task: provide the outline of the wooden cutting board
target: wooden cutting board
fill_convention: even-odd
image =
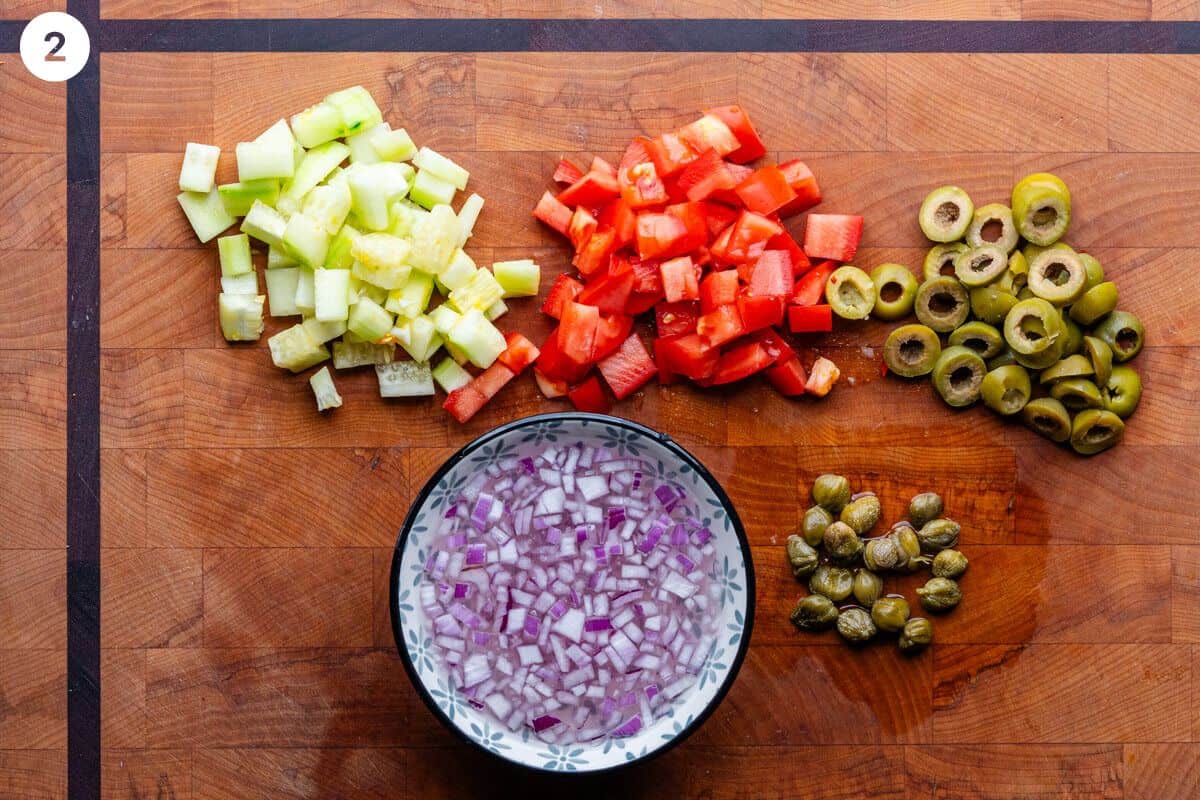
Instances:
[[[439,54],[106,53],[101,60],[102,708],[104,792],[107,797],[482,797],[530,791],[654,797],[1185,798],[1200,792],[1200,546],[1196,533],[1200,288],[1194,194],[1200,182],[1200,137],[1193,122],[1200,63],[1192,56],[1003,54]],[[411,496],[454,449],[497,423],[566,406],[542,399],[529,377],[514,382],[468,425],[456,425],[433,400],[381,401],[372,370],[336,375],[345,407],[317,415],[306,378],[278,371],[262,343],[227,346],[216,324],[216,248],[198,246],[173,197],[184,142],[221,145],[220,182],[234,180],[233,145],[334,90],[357,82],[372,90],[390,123],[463,164],[487,205],[468,249],[478,263],[532,255],[542,265],[544,289],[568,263],[568,249],[529,216],[559,157],[617,156],[631,136],[681,125],[706,106],[738,102],[750,112],[774,159],[804,158],[826,192],[821,210],[866,216],[860,267],[894,260],[918,268],[924,251],[915,210],[929,187],[956,182],[980,202],[1006,202],[1012,182],[1031,171],[1054,170],[1072,186],[1076,216],[1068,240],[1098,257],[1148,331],[1149,344],[1136,363],[1147,391],[1119,449],[1085,460],[983,410],[950,411],[927,386],[880,377],[879,353],[888,325],[843,324],[813,347],[842,366],[843,380],[826,400],[786,400],[756,381],[720,390],[649,386],[613,411],[671,434],[707,464],[732,495],[753,543],[759,595],[753,642],[736,684],[718,711],[687,743],[657,761],[581,786],[522,774],[460,745],[419,701],[392,646],[385,592],[392,545]],[[799,635],[786,618],[801,590],[786,571],[781,545],[806,506],[809,481],[828,470],[879,493],[890,522],[917,491],[941,491],[971,560],[960,610],[936,623],[937,644],[920,658],[904,659],[887,643],[852,652],[833,635]],[[38,173],[62,181],[62,163],[0,121],[1,206],[24,222],[0,222],[0,246],[49,260],[47,284],[27,280],[28,262],[0,253],[7,285],[0,295],[0,373],[11,376],[0,411],[8,425],[0,473],[25,496],[61,480],[62,363],[58,325],[42,333],[9,322],[31,295],[52,319],[66,283],[57,270],[63,241],[35,204],[61,214],[60,194],[32,195]],[[38,515],[9,498],[3,505],[15,532],[0,544],[1,633],[0,695],[21,713],[0,737],[0,794],[35,797],[49,783],[14,783],[41,756],[61,770],[62,701],[21,702],[36,689],[53,696],[63,667],[61,541],[35,533],[61,524],[55,502]],[[536,300],[514,301],[501,325],[541,341],[549,328]],[[912,600],[913,580],[896,582]]]

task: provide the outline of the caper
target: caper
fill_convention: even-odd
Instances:
[[[910,615],[909,603],[902,597],[888,595],[878,599],[871,608],[871,617],[876,626],[880,630],[888,632],[898,632],[903,628]]]
[[[824,546],[827,553],[834,559],[844,562],[851,561],[859,555],[863,548],[863,543],[854,529],[843,521],[836,521],[827,527],[824,536]],[[844,518],[846,511],[853,507],[855,503],[851,503],[842,512]]]
[[[972,248],[987,244],[999,247],[1006,254],[1018,244],[1019,235],[1015,226],[1011,209],[1001,203],[992,203],[976,209],[965,235],[966,241]],[[995,239],[989,238],[995,226],[999,228]]]
[[[840,635],[850,643],[861,643],[870,640],[876,633],[876,627],[868,612],[861,608],[853,607],[841,611],[837,620],[837,629]]]
[[[1071,432],[1071,421],[1070,416],[1063,404],[1055,399],[1046,397],[1029,401],[1022,411],[1022,418],[1028,426],[1041,435],[1055,442],[1063,442],[1070,438]]]
[[[924,492],[913,497],[910,502],[908,515],[913,525],[920,526],[940,516],[943,510],[943,500],[939,494],[932,492]]]
[[[923,264],[922,277],[925,282],[942,276],[954,276],[954,263],[958,255],[968,250],[967,244],[959,242],[939,244],[931,248],[926,255]]]
[[[834,514],[840,513],[843,507],[850,501],[851,491],[848,479],[844,476],[832,474],[824,474],[817,477],[812,488],[812,496],[817,505]]]
[[[1093,329],[1092,334],[1110,346],[1114,360],[1119,363],[1130,360],[1140,352],[1144,343],[1145,332],[1141,322],[1136,315],[1125,311],[1113,311],[1101,320]]]
[[[1057,381],[1070,378],[1090,377],[1095,373],[1091,361],[1086,355],[1076,354],[1064,358],[1044,370],[1039,379],[1040,384],[1048,384]]]
[[[962,237],[971,223],[974,210],[974,206],[968,194],[962,189],[956,186],[944,186],[935,189],[928,194],[920,207],[918,221],[926,237],[935,242],[952,242]]]
[[[1068,411],[1077,411],[1088,408],[1103,408],[1103,399],[1097,386],[1090,380],[1083,378],[1069,378],[1054,383],[1050,389],[1050,396],[1060,401]]]
[[[887,368],[892,372],[903,377],[915,377],[927,374],[933,369],[934,364],[941,353],[941,345],[936,333],[925,325],[917,324],[909,324],[894,329],[885,340],[883,357]]]
[[[876,301],[876,288],[869,275],[861,269],[852,265],[843,265],[835,270],[828,278],[825,289],[826,299],[835,314],[841,318],[854,320],[865,319],[873,309]]]
[[[934,576],[955,579],[959,578],[966,570],[969,562],[966,556],[959,550],[948,548],[937,553],[933,560],[931,571]]]
[[[998,279],[1007,269],[1007,252],[1001,247],[991,244],[984,244],[973,248],[958,256],[955,261],[955,275],[964,286],[975,287],[986,285]]]
[[[935,389],[945,402],[952,407],[963,407],[971,404],[979,399],[981,386],[986,370],[985,364],[978,354],[964,346],[950,346],[943,350],[934,367],[932,378]]]
[[[916,592],[923,607],[930,612],[943,613],[951,610],[959,604],[962,598],[962,593],[957,583],[953,579],[942,577],[933,577],[926,582],[924,586],[917,588]]]
[[[1071,306],[1069,314],[1072,319],[1083,325],[1090,325],[1116,308],[1118,300],[1118,292],[1117,285],[1109,280],[1088,288],[1082,296]]]
[[[1029,400],[1032,392],[1030,377],[1024,367],[1017,364],[1001,366],[989,371],[984,377],[981,387],[981,394],[984,404],[997,413],[1003,415],[1011,415],[1019,412]]]
[[[952,548],[957,545],[960,532],[959,524],[947,518],[938,518],[928,522],[919,529],[916,533],[922,553],[933,554],[948,548]]]
[[[883,589],[883,581],[879,576],[867,569],[858,569],[855,573],[852,588],[852,594],[861,605],[869,609],[881,597]]]
[[[871,539],[866,542],[863,553],[863,561],[867,568],[873,571],[887,571],[900,570],[908,564],[908,556],[896,538],[890,534],[882,537]]]
[[[1091,408],[1080,412],[1073,421],[1070,438],[1072,448],[1082,455],[1093,455],[1115,445],[1122,439],[1125,426],[1121,418],[1111,411]]]
[[[877,318],[890,322],[901,319],[911,314],[919,282],[911,271],[904,265],[893,263],[883,263],[871,271],[870,277],[876,288],[876,299],[872,314]]]
[[[875,526],[881,517],[882,509],[879,499],[873,494],[866,494],[851,501],[841,512],[840,520],[852,529],[856,534],[864,535]],[[828,548],[828,538],[826,544]]]
[[[979,354],[981,358],[988,359],[1000,353],[1005,347],[1005,342],[1001,334],[995,327],[980,321],[970,321],[955,329],[948,338],[948,344],[965,346]]]
[[[901,567],[911,572],[929,562],[922,554],[922,548],[917,531],[911,525],[898,525],[892,529],[890,536],[894,537],[906,559],[906,563]]]
[[[923,282],[918,288],[914,306],[915,314],[920,322],[936,332],[947,333],[965,322],[970,310],[969,300],[966,288],[954,277],[939,277]]]
[[[1006,341],[1016,354],[1030,355],[1047,350],[1063,333],[1062,318],[1058,310],[1048,302],[1039,298],[1031,298],[1018,302],[1009,312],[1004,321],[1004,333]]]
[[[826,528],[833,522],[833,517],[830,512],[820,506],[814,506],[806,510],[802,519],[800,534],[811,547],[821,546]]]
[[[1080,351],[1084,334],[1082,329],[1068,314],[1061,316],[1063,327],[1063,334],[1060,338],[1062,355],[1065,356],[1075,354]]]
[[[849,569],[831,565],[819,565],[809,579],[809,589],[815,594],[822,594],[836,603],[846,599],[852,591],[853,577]]]
[[[916,653],[922,650],[932,642],[933,636],[933,630],[932,625],[926,618],[914,617],[907,621],[898,640],[898,646],[901,652],[907,655]]]
[[[800,536],[793,534],[788,537],[786,544],[786,549],[788,560],[795,578],[802,579],[811,575],[818,565],[819,559],[817,551]]]
[[[1028,286],[1035,295],[1055,305],[1068,305],[1077,301],[1086,290],[1087,276],[1086,268],[1076,253],[1057,249],[1048,249],[1039,254],[1029,262]]]
[[[1113,368],[1113,352],[1106,342],[1092,336],[1085,336],[1083,346],[1084,351],[1091,361],[1097,385],[1106,385]]]
[[[827,630],[837,621],[839,613],[834,603],[823,595],[813,594],[800,599],[790,616],[791,622],[799,629],[807,631],[816,631]]]
[[[1105,277],[1104,269],[1098,260],[1093,256],[1083,252],[1077,254],[1085,267],[1087,275],[1087,281],[1086,285],[1088,289],[1093,287],[1104,281]]]
[[[1138,373],[1128,366],[1118,366],[1113,368],[1104,388],[1104,403],[1105,409],[1114,413],[1123,419],[1129,417],[1136,409],[1142,393],[1142,385]]]
[[[999,285],[994,284],[980,287],[972,288],[969,293],[971,311],[975,318],[985,323],[992,325],[1002,324],[1006,315],[1018,301],[1014,293]]]

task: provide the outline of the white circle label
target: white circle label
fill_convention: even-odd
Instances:
[[[46,12],[32,19],[23,30],[20,40],[20,55],[27,69],[35,76],[44,81],[57,82],[66,81],[80,72],[88,60],[90,49],[90,41],[86,28],[74,17],[64,12]]]

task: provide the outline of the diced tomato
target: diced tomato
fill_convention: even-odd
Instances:
[[[605,357],[616,349],[631,332],[633,325],[633,317],[623,314],[606,314],[601,316],[596,328],[593,346],[589,360],[594,363]]]
[[[697,201],[705,199],[718,190],[732,188],[735,184],[733,175],[726,163],[716,151],[710,149],[703,152],[675,176],[675,191],[688,200]]]
[[[710,239],[716,236],[731,225],[738,218],[740,211],[722,203],[714,202],[701,202],[700,206],[707,225]]]
[[[664,302],[655,305],[655,312],[656,330],[659,337],[666,337],[689,334],[696,331],[696,323],[700,313],[699,307],[696,301],[679,301],[674,303]]]
[[[511,332],[506,335],[507,348],[498,356],[498,361],[506,366],[515,373],[519,374],[537,359],[540,351],[528,338],[518,332]]]
[[[654,162],[634,165],[621,171],[618,178],[622,198],[632,208],[637,209],[666,204],[669,200],[667,189],[657,173]]]
[[[641,339],[635,334],[630,334],[614,352],[597,363],[598,369],[614,395],[619,400],[627,397],[646,383],[658,373],[657,368]]]
[[[597,377],[593,374],[585,381],[568,392],[568,397],[577,410],[586,412],[605,413],[611,410],[611,405]]]
[[[585,363],[593,361],[592,355],[597,329],[600,319],[600,310],[594,306],[584,305],[578,302],[570,302],[564,310],[558,331],[558,343],[563,355],[578,363]]]
[[[565,273],[561,273],[556,280],[542,306],[541,310],[548,315],[556,319],[561,319],[566,304],[576,299],[584,288],[583,284]]]
[[[808,271],[811,267],[811,263],[807,256],[799,245],[786,230],[768,241],[767,250],[782,250],[787,252],[790,258],[794,278],[798,277]]]
[[[717,189],[709,199],[735,207],[741,208],[742,202],[733,187]],[[738,164],[726,162],[726,168],[735,187],[747,178],[754,172],[752,168]]]
[[[731,224],[718,234],[709,247],[710,255],[716,260],[727,263],[733,263],[729,255],[729,248],[735,225]]]
[[[590,282],[579,295],[578,302],[595,306],[605,313],[623,314],[632,291],[635,280],[635,276],[631,268],[626,267],[625,269],[599,278]]]
[[[646,259],[633,255],[630,259],[630,263],[636,277],[634,291],[638,293],[648,293],[661,292],[662,288],[661,278],[658,260]]]
[[[750,340],[758,342],[762,345],[773,360],[774,364],[796,355],[794,351],[787,343],[778,332],[772,329],[762,329],[750,335]]]
[[[569,383],[577,382],[585,376],[590,368],[590,363],[575,361],[565,355],[560,347],[559,328],[555,328],[547,338],[541,347],[539,356],[536,361],[536,368],[549,378]]]
[[[553,180],[558,183],[568,184],[573,184],[583,177],[583,171],[573,163],[565,158],[561,158],[553,174]]]
[[[533,212],[534,217],[562,234],[567,235],[572,216],[571,209],[559,201],[547,190],[537,204]]]
[[[647,150],[657,169],[659,175],[663,177],[669,176],[674,174],[699,156],[699,152],[683,140],[676,133],[668,132],[650,141],[646,146]]]
[[[657,290],[648,292],[634,292],[627,303],[625,311],[626,315],[633,317],[637,316],[645,312],[654,307],[663,300],[664,296],[660,285]]]
[[[728,154],[728,160],[738,164],[743,164],[758,158],[766,154],[766,149],[745,111],[738,104],[710,109],[709,113],[722,120],[733,133],[741,146],[736,150]]]
[[[586,207],[578,206],[574,211],[570,223],[568,235],[576,251],[582,250],[598,227],[598,221]]]
[[[594,156],[590,166],[590,171],[602,174],[607,175],[613,178],[617,178],[617,168],[603,158],[598,156]]]
[[[606,204],[601,210],[597,218],[600,226],[613,229],[618,246],[622,246],[635,240],[636,234],[636,215],[633,209],[622,198],[618,197]]]
[[[741,336],[746,330],[736,304],[718,306],[712,311],[703,315],[698,319],[696,331],[707,339],[710,344],[717,347]]]
[[[475,387],[479,393],[489,400],[493,397],[516,376],[517,372],[498,360],[472,380],[471,385]]]
[[[785,297],[791,294],[793,287],[793,274],[790,258],[786,252],[781,250],[766,250],[754,263],[753,271],[749,284],[749,293],[756,296]]]
[[[700,283],[700,302],[703,313],[707,314],[719,307],[735,304],[737,298],[738,282],[738,273],[734,270],[711,271]]]
[[[730,348],[721,355],[715,372],[712,377],[712,383],[716,385],[734,382],[767,368],[775,362],[776,358],[761,341],[751,341]]]
[[[651,162],[650,148],[651,140],[643,136],[637,136],[630,143],[626,149],[618,165],[618,171],[626,169],[637,164]]]
[[[598,229],[588,240],[585,246],[577,253],[574,263],[582,275],[588,276],[601,270],[608,266],[610,256],[617,245],[614,232],[610,229]]]
[[[778,362],[765,371],[765,376],[775,389],[785,396],[797,396],[805,394],[807,377],[804,369],[798,357],[793,356],[783,361]]]
[[[822,195],[815,177],[806,164],[798,159],[793,159],[778,165],[779,170],[783,173],[796,197],[777,211],[783,217],[789,216],[802,212],[819,204],[822,200]]]
[[[671,339],[660,337],[653,340],[652,344],[654,352],[654,357],[658,370],[659,383],[664,385],[673,383],[677,380],[677,375],[667,364],[667,359],[663,352],[670,349],[665,343],[671,341]]]
[[[783,231],[782,226],[765,216],[748,211],[743,211],[734,224],[730,238],[724,249],[723,256],[726,260],[736,263],[742,263],[756,260],[766,250],[766,242]],[[712,250],[716,253],[716,242]]]
[[[722,157],[739,149],[740,143],[737,137],[721,118],[709,112],[699,119],[680,128],[677,133],[681,139],[698,152],[710,149]]]
[[[784,298],[778,297],[739,295],[737,299],[737,307],[746,331],[750,332],[781,324],[784,316]]]
[[[852,260],[856,254],[863,227],[863,217],[855,215],[825,214],[810,214],[807,219],[804,244],[804,249],[810,258],[822,258],[846,262]]]
[[[689,257],[683,256],[662,263],[660,267],[665,297],[668,302],[675,302],[681,300],[694,300],[699,298],[699,291],[694,264]]]
[[[797,281],[793,289],[791,302],[796,305],[803,306],[815,305],[821,302],[824,297],[826,282],[837,266],[836,262],[830,261],[823,261],[814,267]]]
[[[667,258],[685,254],[705,244],[707,236],[707,226],[699,209],[692,208],[693,204],[687,203],[667,207],[666,212],[641,212],[637,219],[637,248],[640,256],[644,259],[660,257]]]
[[[705,211],[708,204],[696,202],[686,202],[668,206],[665,210],[667,214],[676,218],[683,222],[687,231],[687,235],[683,244],[687,249],[682,252],[687,253],[702,247],[707,244],[709,235]],[[674,253],[679,256],[683,253]]]
[[[460,423],[466,423],[486,404],[489,398],[484,396],[475,385],[474,380],[469,384],[463,386],[449,394],[443,404],[443,408]]]
[[[598,206],[619,194],[619,188],[616,176],[598,172],[588,172],[583,177],[560,192],[557,199],[567,206],[575,206],[582,205],[590,208]]]
[[[656,353],[660,370],[681,374],[694,380],[703,380],[712,376],[716,369],[720,356],[719,350],[709,344],[706,338],[697,333],[671,338],[659,339],[656,348]]]
[[[785,175],[779,168],[773,165],[767,165],[758,169],[735,187],[734,191],[742,201],[746,209],[764,215],[772,214],[796,198],[796,194],[789,184]]]
[[[821,397],[826,396],[840,377],[840,371],[833,361],[820,356],[814,363],[806,384],[806,392]]]
[[[795,305],[788,307],[788,324],[791,331],[798,333],[821,332],[827,332],[832,330],[832,315],[831,308],[828,304],[799,306]]]
[[[551,378],[535,367],[533,370],[535,381],[542,394],[548,399],[560,398],[566,396],[568,389],[568,385],[566,381]]]

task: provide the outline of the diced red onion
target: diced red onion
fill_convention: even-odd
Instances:
[[[642,729],[642,722],[639,715],[634,715],[617,727],[610,731],[610,735],[614,737],[628,737],[636,734]]]

